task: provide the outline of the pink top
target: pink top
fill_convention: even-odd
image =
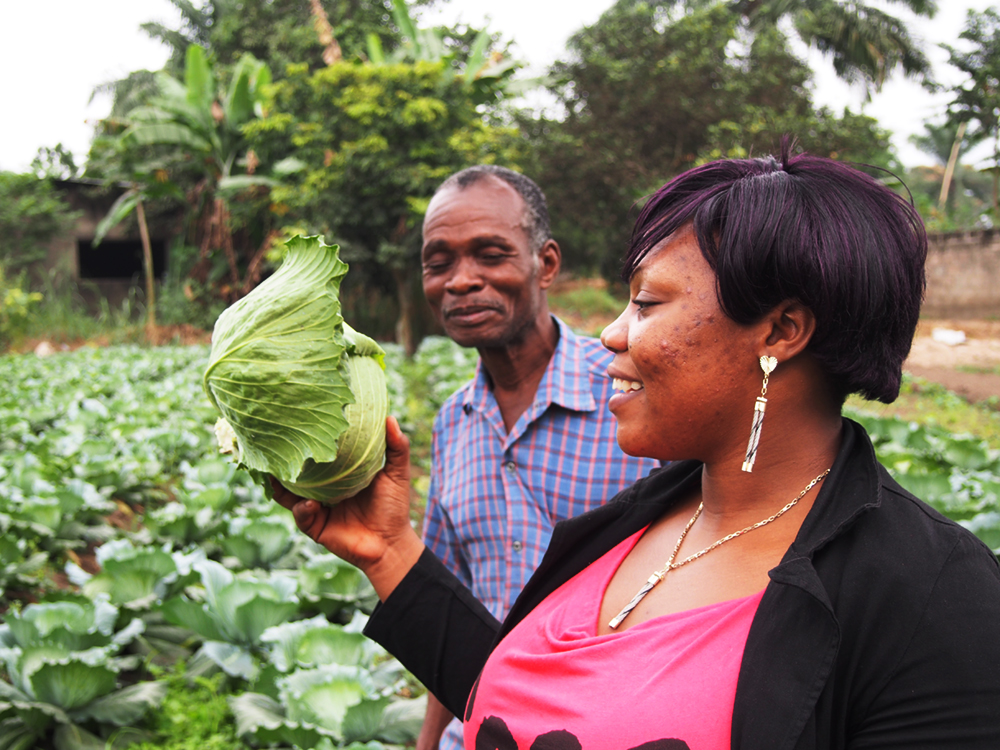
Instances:
[[[763,593],[652,619],[616,633],[597,636],[597,622],[603,595],[617,568],[645,530],[640,531],[611,550],[552,593],[507,635],[490,657],[469,702],[463,733],[466,750],[639,750],[720,750],[730,747],[731,720],[738,674],[749,628]]]

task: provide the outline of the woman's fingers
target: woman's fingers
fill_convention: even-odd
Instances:
[[[409,442],[395,417],[389,416],[386,422],[386,464],[384,468],[386,475],[396,482],[409,485]]]
[[[409,442],[396,419],[389,416],[386,423],[386,464],[371,484],[357,495],[333,506],[297,496],[271,477],[274,500],[292,513],[298,528],[304,533],[337,554],[343,554],[342,545],[374,544],[375,547],[392,543],[402,528],[409,529]]]
[[[288,490],[275,478],[271,475],[270,480],[274,501],[288,510],[292,510],[296,503],[303,499],[295,495]]]
[[[315,541],[318,541],[326,527],[330,508],[314,500],[306,500],[300,499],[291,509],[298,528],[304,533]]]

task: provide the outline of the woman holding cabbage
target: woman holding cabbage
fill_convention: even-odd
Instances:
[[[877,462],[864,428],[839,414],[850,392],[891,403],[898,392],[923,293],[926,237],[913,207],[870,177],[834,161],[784,152],[779,159],[726,160],[705,165],[675,178],[650,198],[637,220],[624,270],[632,301],[601,338],[616,355],[609,372],[619,392],[610,401],[623,451],[675,463],[639,482],[600,509],[558,526],[544,560],[503,624],[498,622],[424,549],[409,522],[408,447],[396,421],[387,420],[387,466],[360,495],[334,506],[303,500],[276,485],[277,500],[292,511],[301,530],[368,574],[381,600],[365,632],[393,652],[464,722],[467,748],[997,748],[1000,744],[1000,578],[996,557],[981,542],[904,491]]]

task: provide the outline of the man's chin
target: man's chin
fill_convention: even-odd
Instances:
[[[503,335],[491,326],[466,326],[444,325],[446,335],[461,346],[469,348],[491,348],[504,346],[506,341]]]

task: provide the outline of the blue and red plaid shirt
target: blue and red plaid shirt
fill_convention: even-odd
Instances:
[[[450,397],[437,415],[433,431],[432,470],[423,533],[425,543],[498,619],[502,619],[543,557],[555,523],[599,506],[660,464],[656,460],[626,456],[616,444],[616,421],[606,406],[613,388],[606,371],[613,356],[595,339],[577,336],[562,322],[555,318],[560,333],[557,347],[537,390],[535,400],[508,433],[480,361],[474,379]]]

